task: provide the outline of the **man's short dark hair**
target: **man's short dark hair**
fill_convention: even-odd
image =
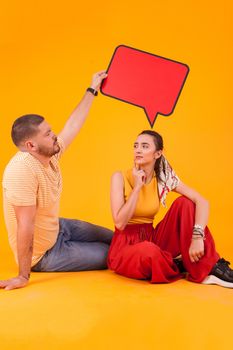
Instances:
[[[34,114],[27,114],[29,115],[24,115],[16,119],[13,124],[11,132],[11,136],[13,141],[16,146],[18,146],[29,137],[30,137],[34,135],[38,132],[38,126],[44,121],[44,117]]]

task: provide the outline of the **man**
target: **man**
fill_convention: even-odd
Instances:
[[[76,220],[58,218],[62,179],[58,162],[60,157],[79,132],[86,119],[94,98],[97,94],[102,81],[107,75],[104,70],[93,75],[92,82],[81,101],[69,118],[58,137],[53,133],[50,127],[43,117],[36,115],[26,115],[19,118],[14,122],[12,129],[12,138],[19,151],[9,162],[4,172],[3,183],[4,216],[9,238],[10,245],[14,253],[19,269],[18,276],[8,280],[0,281],[0,287],[9,290],[26,286],[29,281],[30,271],[74,271],[100,269],[106,268],[106,259],[112,236],[112,231],[89,223]]]

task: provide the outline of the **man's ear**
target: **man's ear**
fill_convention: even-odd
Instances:
[[[32,140],[29,140],[25,142],[24,145],[24,149],[28,152],[36,151],[37,150],[37,146],[36,145]]]

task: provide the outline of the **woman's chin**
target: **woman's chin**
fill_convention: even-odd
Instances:
[[[144,165],[145,163],[143,160],[137,159],[135,161],[136,166],[137,165]]]
[[[149,162],[151,161],[146,161],[142,159],[137,159],[133,162],[135,162],[135,165],[142,166],[151,166],[149,165],[154,166],[154,162],[153,161]]]

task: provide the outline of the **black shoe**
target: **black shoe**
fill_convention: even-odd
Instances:
[[[173,260],[177,266],[181,274],[182,273],[186,273],[187,271],[184,266],[183,263],[182,259],[178,258],[174,258]]]
[[[233,270],[229,267],[230,263],[231,262],[227,261],[223,258],[222,258],[217,261],[217,262],[212,269],[210,273],[205,279],[202,283],[205,284],[216,284],[224,287],[233,288]]]

